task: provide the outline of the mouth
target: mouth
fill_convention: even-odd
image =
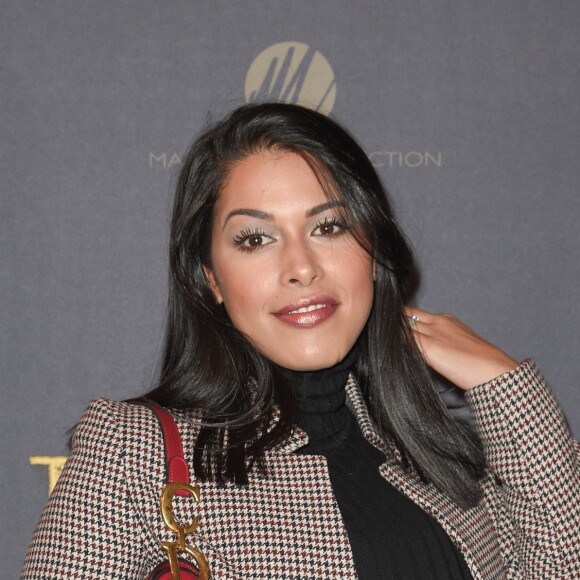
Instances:
[[[316,296],[311,298],[299,300],[285,306],[272,314],[280,321],[299,328],[310,328],[323,322],[329,318],[335,313],[339,303],[329,296]]]

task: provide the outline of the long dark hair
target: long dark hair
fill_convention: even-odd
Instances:
[[[310,165],[328,196],[339,198],[357,241],[376,259],[375,297],[370,317],[359,339],[355,372],[374,422],[384,436],[393,439],[409,466],[464,507],[477,504],[481,494],[479,483],[485,464],[478,440],[472,432],[449,414],[435,389],[428,370],[410,334],[403,308],[414,268],[412,252],[394,218],[381,182],[367,156],[347,131],[326,116],[300,106],[276,103],[244,105],[203,133],[188,149],[178,181],[170,235],[170,285],[164,354],[159,384],[146,397],[166,407],[198,410],[202,423],[194,453],[194,470],[198,479],[247,484],[249,469],[263,465],[264,452],[289,436],[295,422],[295,405],[291,390],[277,370],[232,324],[223,308],[214,298],[203,268],[211,266],[210,238],[214,205],[234,163],[252,154],[267,151],[289,151],[301,155]]]

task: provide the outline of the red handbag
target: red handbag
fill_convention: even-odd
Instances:
[[[164,409],[150,402],[143,403],[152,410],[158,418],[164,439],[166,471],[166,484],[161,495],[160,503],[161,515],[166,527],[176,534],[176,540],[170,542],[166,541],[161,542],[162,547],[167,553],[167,560],[161,563],[147,576],[146,580],[209,580],[211,573],[209,565],[205,557],[201,551],[186,542],[186,536],[194,532],[199,522],[199,517],[195,517],[189,525],[184,525],[177,522],[173,516],[172,501],[175,495],[183,497],[192,496],[196,502],[200,502],[200,489],[198,485],[191,487],[188,465],[184,458],[180,435],[176,424],[172,416]],[[179,557],[179,554],[188,553],[193,559],[194,563]]]
[[[173,580],[177,578],[184,580],[188,580],[199,579],[199,569],[195,567],[192,563],[186,561],[181,558],[177,560],[179,565],[177,577],[171,570],[169,562],[163,562],[156,567],[147,577],[147,580]]]

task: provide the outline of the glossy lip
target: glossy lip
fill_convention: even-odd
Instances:
[[[329,318],[335,313],[339,303],[331,297],[324,295],[320,295],[314,297],[297,300],[273,313],[273,315],[286,324],[300,328],[310,328],[323,322]],[[307,308],[314,306],[319,306],[307,312],[297,312],[297,310]]]

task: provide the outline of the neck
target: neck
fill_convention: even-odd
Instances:
[[[351,413],[346,406],[346,399],[345,384],[356,359],[356,349],[352,349],[343,360],[330,368],[313,371],[295,371],[284,369],[284,373],[293,388],[299,413],[298,418],[298,425],[308,434],[310,445],[323,446],[335,444],[340,440],[340,436],[350,424]]]

